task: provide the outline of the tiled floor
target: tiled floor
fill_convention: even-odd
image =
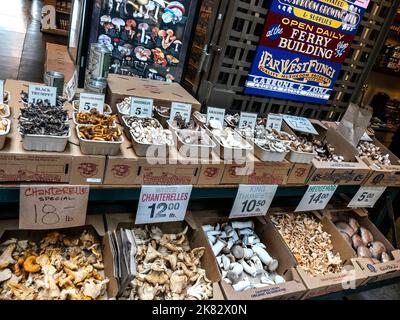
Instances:
[[[40,30],[41,10],[44,3],[40,0],[13,0],[4,5],[0,5],[0,79],[16,79],[39,82],[43,80],[46,42],[62,44],[66,44],[67,40],[65,37],[61,37],[42,34]]]

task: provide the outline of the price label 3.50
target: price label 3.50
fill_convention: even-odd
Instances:
[[[140,198],[136,218],[136,224],[146,224],[166,222],[184,221],[192,189],[192,185],[185,185],[183,186],[143,186],[141,190]]]
[[[386,189],[386,187],[361,187],[357,193],[349,204],[348,207],[353,208],[373,208]]]
[[[309,187],[298,206],[295,211],[296,212],[308,211],[317,210],[324,210],[327,205],[333,196],[337,188],[337,185],[314,185]]]
[[[231,211],[230,218],[236,218],[249,217],[262,216],[266,215],[274,197],[278,187],[277,185],[240,185],[238,191],[234,204]]]

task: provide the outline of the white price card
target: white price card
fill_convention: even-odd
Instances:
[[[293,130],[318,135],[318,133],[310,121],[310,120],[304,117],[295,116],[289,115],[284,115],[284,119],[285,121]]]
[[[241,112],[239,124],[239,129],[246,128],[250,127],[249,128],[253,129],[256,127],[257,119],[258,115],[255,113],[251,113]]]
[[[131,116],[135,116],[141,118],[151,118],[153,114],[153,110],[154,100],[152,99],[135,97],[131,97],[131,105],[130,114]]]
[[[42,230],[66,228],[85,225],[89,192],[89,186],[55,185],[21,185],[20,190],[20,201],[19,228],[27,230]]]
[[[269,114],[267,118],[267,122],[266,127],[272,129],[274,129],[278,131],[281,131],[283,120],[283,115],[273,114]]]
[[[370,186],[372,187],[365,186],[367,187],[361,187],[349,204],[348,207],[353,208],[373,208],[386,189],[386,187],[376,187]]]
[[[142,186],[136,218],[136,224],[146,224],[166,222],[184,221],[192,190],[192,185],[178,185],[176,186]]]
[[[262,216],[266,215],[278,188],[278,185],[240,185],[236,196],[235,201],[230,214],[230,218],[240,218],[249,217]]]
[[[208,125],[210,120],[214,120],[220,122],[223,128],[224,123],[225,113],[225,109],[212,107],[208,107],[207,112],[207,120],[206,124]]]
[[[68,82],[65,87],[65,93],[68,101],[71,102],[74,98],[78,85],[78,73],[76,69],[75,70],[72,77]]]
[[[171,107],[170,121],[173,121],[177,115],[180,115],[185,121],[187,123],[190,121],[192,109],[192,104],[176,102],[172,102]]]
[[[4,103],[4,80],[0,80],[0,102],[1,104]]]
[[[90,112],[91,110],[95,110],[100,113],[102,114],[104,112],[104,108],[105,96],[104,94],[80,93],[79,108],[79,112]]]
[[[29,86],[28,97],[28,102],[31,103],[36,103],[40,101],[46,102],[46,101],[52,106],[56,106],[57,92],[57,88],[53,87],[45,86],[34,85],[30,84]]]
[[[309,187],[295,211],[296,212],[308,211],[317,210],[324,210],[327,205],[331,199],[337,189],[337,185],[314,185]]]

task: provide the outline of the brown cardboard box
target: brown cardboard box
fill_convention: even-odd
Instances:
[[[246,164],[226,164],[224,173],[220,184],[253,184],[282,185],[286,184],[289,174],[292,169],[293,165],[285,160],[282,162],[263,162],[252,155],[249,156]]]
[[[308,179],[310,173],[312,169],[312,164],[307,164],[293,163],[293,167],[290,172],[287,180],[287,184],[290,185],[305,185]]]
[[[170,83],[153,80],[143,79],[111,74],[108,77],[107,102],[113,109],[115,113],[117,112],[116,108],[116,104],[120,103],[125,97],[133,96],[154,99],[154,104],[157,106],[161,106],[170,107],[172,102],[189,103],[193,105],[193,110],[200,110],[200,103],[191,95],[178,83]]]
[[[327,217],[321,217],[318,215],[314,214],[315,218],[321,222],[323,226],[323,230],[330,234],[334,250],[334,253],[339,253],[344,264],[345,270],[340,273],[326,275],[313,277],[307,273],[297,264],[296,269],[308,290],[303,297],[305,299],[325,295],[346,289],[348,289],[361,286],[365,281],[366,277],[359,266],[354,260],[355,254],[351,247],[344,239],[336,228]],[[275,226],[272,227],[270,232],[273,233],[273,237],[280,238],[285,244],[281,246],[287,248],[284,250],[290,250],[284,240]],[[266,220],[272,224],[271,220],[267,216]]]
[[[201,264],[206,271],[207,278],[213,282],[214,291],[213,294],[213,300],[223,300],[219,286],[220,275],[218,269],[212,250],[206,246],[208,240],[207,239],[202,231],[195,229],[189,224],[185,222],[172,222],[170,223],[154,224],[154,226],[158,226],[164,233],[176,234],[182,232],[187,225],[189,228],[187,235],[189,240],[189,244],[190,248],[206,247],[204,255],[201,260]],[[109,236],[107,232],[103,240],[104,250],[105,272],[106,276],[111,279],[108,288],[108,296],[112,298],[117,296],[118,292],[118,284],[116,279],[113,274],[113,262],[110,245],[109,244]],[[106,215],[107,231],[114,231],[122,228],[131,229],[137,227],[145,227],[142,225],[135,225],[133,221],[133,216],[128,214],[121,214],[116,216],[110,215]]]
[[[107,156],[107,162],[104,180],[104,184],[109,185],[139,185],[138,178],[138,158],[135,154],[129,141],[125,136],[125,140],[121,147],[119,155],[115,156]]]
[[[18,124],[19,110],[21,106],[20,102],[20,94],[21,90],[28,91],[28,82],[13,80],[7,80],[4,89],[10,91],[11,99],[10,103],[11,115],[11,129],[10,133],[6,139],[5,147],[0,152],[0,182],[51,182],[62,183],[69,182],[72,159],[72,151],[70,146],[68,145],[64,153],[40,152],[33,152],[24,150],[21,141],[21,137],[18,131]]]
[[[274,236],[274,232],[271,232],[272,225],[261,218],[252,218],[255,226],[255,231],[262,241],[268,248],[268,253],[279,261],[279,267],[277,273],[285,278],[286,283],[277,285],[273,285],[262,288],[252,289],[241,292],[236,292],[231,285],[221,279],[220,285],[227,300],[255,300],[278,299],[284,300],[295,299],[300,299],[307,290],[295,268],[296,263],[289,250],[285,250],[284,245],[279,238]],[[202,230],[202,226],[208,224],[214,225],[224,223],[230,221],[227,217],[220,214],[214,211],[209,211],[205,212],[189,212],[187,216],[187,220],[192,221],[196,225],[198,229]],[[207,242],[207,246],[212,250],[211,246]],[[248,219],[233,219],[247,221]]]
[[[312,161],[313,167],[310,177],[307,183],[310,185],[319,184],[355,185],[361,185],[370,174],[371,170],[358,156],[358,150],[353,146],[337,132],[333,129],[328,129],[326,136],[326,141],[334,147],[337,154],[344,157],[346,161],[339,163],[332,163],[315,160]]]
[[[191,159],[183,158],[176,149],[172,148],[171,147],[168,159],[154,159],[138,158],[138,184],[145,185],[193,185],[197,184],[199,177],[201,165],[196,161],[194,165],[190,163]]]
[[[333,223],[340,221],[348,221],[348,219],[353,218],[357,220],[361,226],[369,230],[372,234],[375,241],[379,241],[383,243],[387,249],[387,252],[392,255],[393,260],[391,262],[374,264],[370,259],[360,258],[356,258],[354,259],[368,278],[364,284],[383,280],[400,276],[400,250],[396,250],[393,246],[378,229],[369,219],[367,215],[360,215],[359,211],[349,209],[347,210],[343,210],[337,211],[327,210],[323,212]]]
[[[389,158],[391,161],[391,165],[375,165],[374,162],[366,157],[361,157],[362,160],[371,168],[372,172],[365,182],[364,185],[383,186],[400,186],[400,160],[387,148],[375,138],[373,138],[373,142],[376,146],[380,148],[383,155],[389,154]]]

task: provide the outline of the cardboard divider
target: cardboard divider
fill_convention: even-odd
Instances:
[[[255,300],[278,299],[286,300],[293,299],[300,299],[307,290],[295,268],[296,263],[289,250],[285,250],[284,245],[274,234],[272,228],[274,227],[262,217],[254,218],[233,219],[231,220],[223,213],[216,211],[202,211],[200,212],[188,212],[187,216],[187,220],[197,227],[202,232],[207,241],[207,246],[210,250],[215,263],[217,263],[210,244],[208,242],[207,237],[202,228],[203,225],[209,224],[213,225],[225,223],[232,221],[244,221],[253,220],[255,227],[255,233],[260,237],[261,242],[265,244],[270,255],[278,260],[279,264],[277,273],[285,278],[286,282],[282,284],[271,285],[261,288],[250,289],[243,292],[236,292],[231,285],[221,279],[220,285],[227,300]]]
[[[322,223],[324,231],[330,234],[334,253],[339,253],[344,265],[344,269],[341,273],[330,274],[319,276],[312,276],[306,272],[296,263],[296,269],[308,290],[302,298],[305,299],[328,294],[347,289],[358,287],[365,283],[366,277],[359,266],[354,260],[355,254],[350,245],[346,242],[337,229],[327,217],[321,217],[310,212],[316,219]],[[276,227],[273,224],[269,217],[265,219],[274,226],[269,231],[274,234],[274,237],[278,238],[283,242],[282,246],[287,248],[284,250],[290,250],[288,246]],[[297,213],[288,213],[292,215]],[[293,254],[291,253],[292,257],[294,258]]]
[[[324,211],[325,216],[329,218],[332,224],[339,221],[343,221],[347,222],[350,218],[354,218],[359,222],[360,226],[366,228],[372,233],[374,240],[382,242],[386,248],[388,253],[392,256],[392,261],[385,263],[379,263],[375,264],[371,259],[361,258],[354,258],[355,261],[368,278],[365,283],[370,283],[400,276],[400,250],[394,248],[393,246],[379,230],[369,219],[368,216],[358,214],[361,212],[349,209],[347,210],[335,211],[330,210]],[[356,257],[357,255],[353,247],[352,249]]]
[[[222,294],[219,286],[220,276],[218,268],[212,250],[205,245],[209,242],[201,230],[194,228],[189,222],[184,221],[182,222],[176,222],[153,224],[150,226],[158,226],[164,233],[171,234],[176,234],[182,232],[187,225],[189,227],[187,235],[191,249],[205,247],[205,252],[201,260],[201,265],[206,271],[207,278],[213,282],[213,300],[223,300]],[[106,275],[110,280],[108,288],[108,296],[115,298],[119,291],[117,279],[114,277],[113,270],[113,260],[110,246],[108,233],[103,237],[104,257],[105,265],[107,264],[105,271]],[[106,215],[107,231],[115,231],[121,229],[144,228],[146,225],[135,225],[133,216],[129,214],[122,214],[118,215]]]

